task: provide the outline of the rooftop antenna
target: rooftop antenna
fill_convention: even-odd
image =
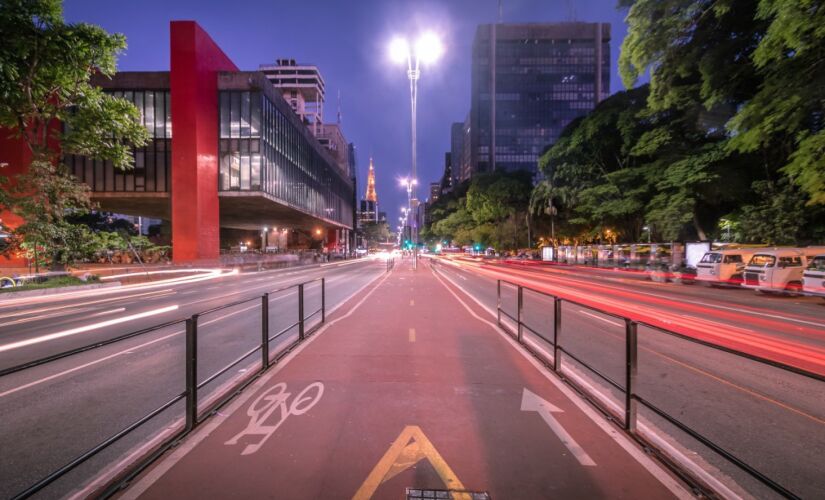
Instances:
[[[498,22],[499,24],[503,23],[503,17],[502,0],[498,0]]]
[[[341,102],[341,92],[339,88],[338,93],[338,98],[337,119],[337,123],[340,125],[342,121]]]
[[[576,21],[576,12],[571,2],[571,0],[566,0],[566,4],[568,19],[568,21]]]

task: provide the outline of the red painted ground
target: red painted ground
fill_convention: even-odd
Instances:
[[[329,320],[338,320],[309,343],[294,359],[247,390],[247,394],[206,424],[175,451],[133,483],[123,496],[147,498],[351,498],[360,492],[361,497],[404,499],[405,487],[443,489],[447,480],[458,480],[467,490],[488,491],[493,499],[570,498],[673,498],[673,494],[576,406],[490,325],[473,317],[435,276],[425,261],[413,272],[406,260],[384,279],[354,298]],[[564,412],[552,414],[596,465],[582,466],[537,412],[520,410],[525,387]],[[267,439],[249,434],[232,441],[250,422],[250,415],[267,410],[266,393],[284,395],[286,408],[293,411]],[[275,406],[275,411],[261,422],[274,427],[284,414]],[[356,310],[352,309],[372,289],[371,295]]]

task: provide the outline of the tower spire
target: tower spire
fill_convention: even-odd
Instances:
[[[377,202],[377,197],[375,189],[375,173],[374,168],[373,159],[374,158],[370,157],[367,183],[366,200],[374,202]]]

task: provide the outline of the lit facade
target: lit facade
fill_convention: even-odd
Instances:
[[[94,83],[113,95],[130,100],[139,108],[140,119],[152,137],[146,146],[134,149],[134,169],[124,172],[113,168],[111,163],[80,156],[66,156],[64,160],[74,174],[91,188],[92,199],[105,211],[155,218],[170,222],[174,261],[185,262],[218,259],[220,251],[221,231],[259,231],[264,227],[290,228],[296,236],[323,234],[328,249],[343,250],[355,220],[355,193],[347,159],[342,166],[316,138],[284,98],[260,72],[241,72],[195,21],[173,21],[170,26],[171,63],[169,72],[120,72],[112,78],[95,78]],[[8,157],[23,166],[25,158],[22,154]]]
[[[582,22],[550,24],[495,24],[479,26],[474,39],[472,57],[472,86],[469,139],[463,146],[470,151],[469,170],[462,177],[496,169],[537,171],[538,159],[544,149],[555,142],[566,125],[593,109],[609,93],[610,71],[610,24]]]

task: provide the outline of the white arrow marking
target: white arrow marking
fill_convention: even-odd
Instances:
[[[562,413],[563,411],[530,391],[524,387],[521,404],[521,411],[534,411],[538,413],[558,437],[561,441],[583,466],[595,466],[596,464],[588,454],[578,445],[557,420],[553,417],[552,413]]]

